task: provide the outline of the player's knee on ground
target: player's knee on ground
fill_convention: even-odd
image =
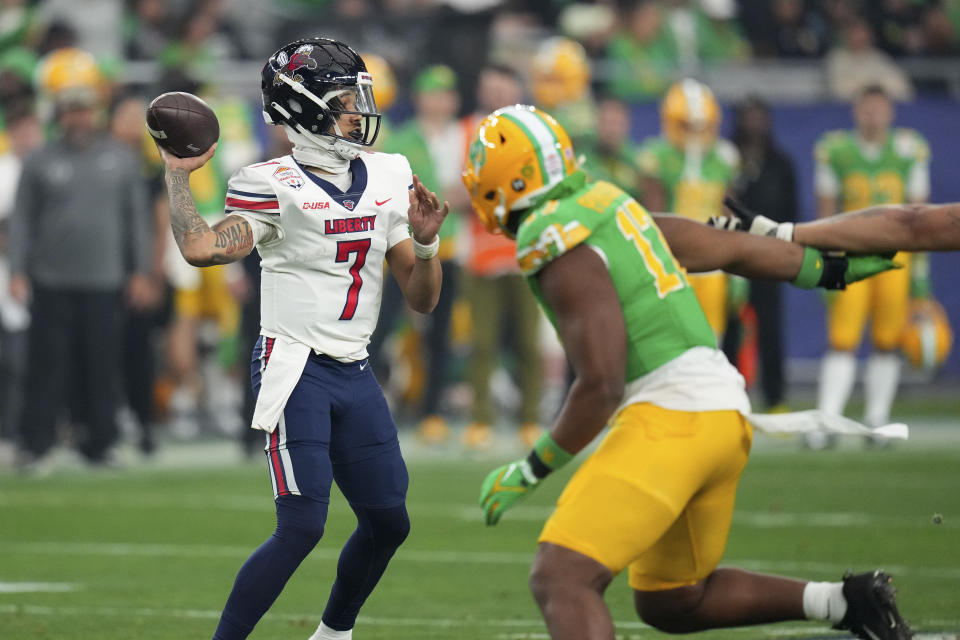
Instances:
[[[382,546],[396,548],[402,544],[409,534],[411,525],[405,505],[401,504],[393,507],[382,508],[354,507],[358,520],[358,531]]]
[[[283,495],[276,500],[277,514],[277,526],[275,536],[297,546],[312,549],[323,536],[328,507],[326,503],[320,502],[307,497],[294,495]]]
[[[640,619],[647,624],[661,631],[668,633],[685,633],[702,628],[696,622],[696,616],[692,615],[700,604],[704,591],[702,581],[694,585],[661,591],[634,591],[635,608]]]

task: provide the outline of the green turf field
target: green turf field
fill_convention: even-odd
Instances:
[[[3,640],[75,639],[80,640],[210,638],[238,566],[272,530],[273,516],[265,465],[235,462],[232,445],[221,444],[216,464],[206,470],[198,465],[206,452],[184,445],[164,452],[165,463],[108,472],[62,471],[45,478],[25,478],[0,471],[0,635]],[[902,611],[927,638],[955,638],[960,628],[960,446],[948,423],[931,430],[933,434],[889,451],[865,452],[854,442],[828,453],[799,452],[794,444],[761,437],[743,480],[725,564],[822,580],[839,578],[846,567],[862,570],[883,566],[896,576]],[[356,640],[445,638],[461,640],[547,638],[525,584],[538,529],[568,474],[554,476],[527,503],[508,513],[497,528],[484,528],[474,501],[484,472],[507,454],[463,462],[421,452],[409,445],[412,483],[409,502],[414,530],[363,611],[355,632]],[[337,551],[352,529],[353,520],[341,497],[334,497],[325,538],[296,575],[251,638],[305,640],[315,628],[332,579]],[[664,638],[637,621],[623,575],[610,587],[607,597],[622,638]],[[704,638],[844,637],[818,622],[704,633]],[[941,525],[932,522],[934,512],[944,515]]]

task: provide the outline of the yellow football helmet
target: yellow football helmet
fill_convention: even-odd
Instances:
[[[105,80],[95,59],[91,53],[75,48],[65,48],[52,51],[39,61],[35,74],[35,83],[40,92],[56,99],[71,95],[91,96],[100,99],[105,88]]]
[[[361,53],[360,55],[373,79],[373,90],[374,100],[379,111],[386,111],[394,104],[397,93],[397,86],[395,74],[386,59],[376,53]]]
[[[661,105],[661,118],[663,133],[671,143],[678,147],[682,148],[691,143],[698,143],[704,146],[711,144],[717,136],[721,120],[721,111],[711,89],[701,82],[691,79],[686,79],[673,85],[668,91]]]
[[[569,38],[559,36],[546,39],[538,48],[532,60],[530,71],[533,97],[538,106],[548,110],[561,104],[576,100],[584,95],[590,82],[591,73],[586,51],[580,43]]]
[[[578,169],[569,135],[552,116],[532,106],[526,105],[515,105],[494,111],[482,121],[468,148],[462,178],[480,220],[491,231],[503,230],[509,236],[508,224],[510,212],[530,207],[537,198]]]
[[[953,333],[943,307],[933,298],[920,298],[911,301],[907,325],[902,336],[901,349],[913,366],[919,369],[929,371],[934,370],[943,364],[951,351],[953,340]]]

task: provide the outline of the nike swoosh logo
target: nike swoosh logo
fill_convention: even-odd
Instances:
[[[522,493],[526,491],[526,488],[522,487],[508,487],[501,485],[501,481],[507,473],[513,470],[514,465],[512,465],[501,472],[496,479],[491,493],[502,492],[500,491],[509,492],[515,492]]]
[[[366,369],[369,365],[369,363],[365,363],[367,364],[363,364],[359,365],[359,369],[362,371]]]
[[[147,123],[146,127],[151,136],[158,139],[166,139],[167,137],[166,133],[162,130],[158,130],[152,129]]]
[[[391,198],[388,198],[382,201],[375,201],[376,205],[377,206],[381,206],[386,203],[393,199]]]

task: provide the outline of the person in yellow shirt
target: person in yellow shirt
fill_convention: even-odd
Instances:
[[[661,105],[662,135],[644,141],[640,151],[640,166],[644,174],[642,204],[651,212],[669,211],[702,222],[721,213],[723,199],[740,171],[740,158],[736,147],[727,140],[717,137],[722,115],[720,108],[710,88],[694,79],[686,79],[670,88]],[[714,332],[719,339],[726,332],[730,278],[722,272],[691,275],[690,282]]]
[[[819,382],[818,409],[842,414],[852,391],[856,374],[856,352],[861,343],[867,320],[871,320],[872,351],[867,361],[864,374],[865,422],[872,427],[887,423],[898,384],[901,360],[897,351],[907,320],[910,297],[927,297],[930,288],[925,254],[902,255],[898,259],[909,267],[889,272],[868,281],[852,285],[845,291],[832,294],[828,302],[828,351],[824,357]],[[880,204],[919,203],[927,201],[930,189],[928,144],[921,134],[911,129],[893,128],[894,108],[891,98],[880,85],[864,88],[853,103],[854,130],[832,131],[823,135],[815,147],[818,218],[825,218],[840,213]],[[828,447],[834,442],[827,434],[813,433],[806,438],[806,445],[816,449]]]

